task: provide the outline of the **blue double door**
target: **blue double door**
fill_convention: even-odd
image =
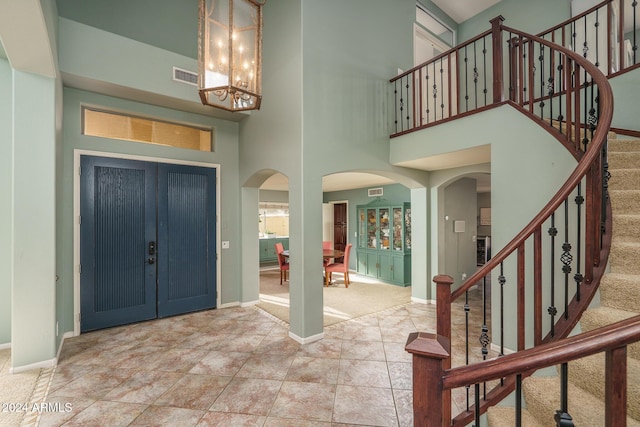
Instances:
[[[81,211],[80,226],[80,269],[81,331],[87,331],[206,309],[216,306],[216,169],[199,167],[90,156],[81,156],[80,198]]]

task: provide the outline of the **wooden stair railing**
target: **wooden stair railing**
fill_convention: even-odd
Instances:
[[[464,296],[464,311],[468,323],[468,313],[474,309],[469,302],[469,292],[478,284],[483,283],[482,311],[487,312],[487,279],[497,279],[498,287],[493,287],[491,292],[499,292],[499,312],[499,324],[490,330],[486,313],[479,337],[483,361],[489,357],[491,340],[499,347],[498,356],[505,356],[504,331],[510,331],[516,338],[509,345],[520,353],[528,346],[537,346],[565,338],[575,326],[594,295],[605,268],[611,241],[611,217],[607,194],[608,173],[606,144],[613,113],[613,95],[606,76],[584,57],[550,41],[503,26],[502,17],[492,20],[493,29],[481,37],[491,37],[493,82],[501,87],[493,89],[493,104],[484,108],[507,104],[517,109],[543,127],[569,150],[579,162],[566,181],[536,216],[508,243],[484,265],[455,290],[450,290],[454,280],[448,276],[436,276],[437,311],[437,332],[427,347],[419,351],[409,342],[406,349],[414,354],[414,410],[416,426],[465,425],[507,396],[515,389],[517,380],[512,376],[504,377],[498,384],[481,393],[479,386],[472,391],[467,388],[467,399],[474,398],[475,404],[467,403],[467,408],[452,418],[451,407],[451,387],[444,387],[443,378],[433,383],[417,367],[425,362],[418,360],[425,354],[441,359],[441,369],[451,369],[451,305]],[[513,321],[505,322],[505,306],[516,307]],[[422,418],[426,408],[439,413],[425,425]],[[513,288],[514,299],[504,303],[507,287]],[[527,300],[527,282],[533,289],[533,301]],[[489,330],[499,331],[499,339],[490,340]],[[509,93],[509,99],[498,104],[502,93]],[[466,348],[470,348],[469,327],[467,323]],[[467,352],[466,363],[472,367],[474,362]],[[482,380],[473,378],[465,384],[476,384]],[[437,407],[433,407],[434,396],[440,396]],[[520,376],[530,375],[532,371],[526,369]],[[451,62],[455,56],[442,54]],[[543,227],[548,227],[548,238],[543,233]],[[556,261],[560,261],[562,268],[556,268]],[[527,330],[533,330],[533,335],[527,335]]]
[[[607,426],[626,426],[627,373],[626,364],[626,354],[627,346],[640,340],[640,315],[629,319],[592,331],[494,359],[467,366],[450,369],[446,366],[450,356],[448,348],[450,343],[446,338],[435,334],[415,333],[410,335],[406,349],[413,354],[414,380],[431,386],[418,407],[414,407],[414,426],[448,426],[449,422],[443,414],[445,392],[454,388],[474,385],[477,390],[480,383],[508,378],[513,382],[520,383],[523,373],[531,373],[537,370],[561,364],[602,352],[606,352],[605,377],[605,418]],[[479,412],[475,414],[475,425],[480,426]]]

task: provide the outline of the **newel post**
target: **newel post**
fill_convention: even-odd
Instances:
[[[413,403],[414,427],[442,427],[451,425],[451,404],[450,393],[443,393],[443,375],[447,365],[450,365],[450,342],[447,338],[428,333],[416,332],[409,335],[405,350],[413,355]]]
[[[490,21],[492,25],[492,39],[493,61],[493,102],[498,103],[504,101],[504,89],[503,66],[503,49],[502,24],[505,18],[500,15]]]
[[[446,337],[447,339],[451,340],[451,286],[454,282],[453,277],[446,275],[438,275],[433,278],[433,280],[436,284],[436,333],[440,336]]]

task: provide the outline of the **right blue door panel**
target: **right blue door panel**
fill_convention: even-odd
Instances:
[[[158,316],[161,317],[214,307],[216,302],[216,244],[215,169],[169,164],[158,164],[158,271]]]

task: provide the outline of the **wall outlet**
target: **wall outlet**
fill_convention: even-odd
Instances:
[[[462,273],[462,278],[463,282],[465,279],[466,281],[467,275],[466,273]]]

